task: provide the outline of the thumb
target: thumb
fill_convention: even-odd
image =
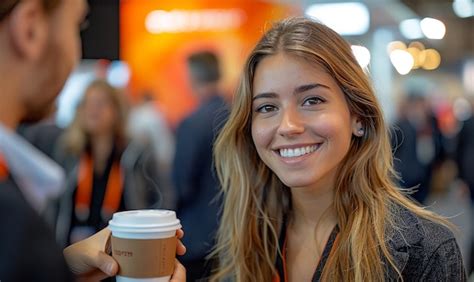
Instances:
[[[91,263],[95,266],[101,270],[101,271],[109,276],[115,276],[118,271],[118,265],[117,263],[112,257],[101,251],[99,251],[97,256],[94,257],[94,261]]]

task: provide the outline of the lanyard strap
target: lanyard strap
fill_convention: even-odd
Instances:
[[[6,179],[8,177],[9,173],[8,166],[6,161],[0,150],[0,181]]]
[[[282,253],[282,257],[277,256],[276,269],[277,267],[277,274],[273,278],[273,282],[287,282],[288,280],[287,270],[286,253],[287,239],[286,220],[283,226],[282,233],[279,240],[281,248]],[[339,228],[337,224],[333,229],[324,248],[323,252],[318,263],[314,274],[312,280],[314,282],[320,281],[323,269],[329,257],[334,245],[337,240]]]
[[[93,160],[89,154],[84,154],[80,160],[78,174],[78,185],[75,200],[75,213],[79,220],[85,220],[89,217],[93,185],[94,172],[93,167]],[[114,161],[108,176],[105,195],[101,210],[101,215],[103,219],[107,219],[111,217],[113,213],[119,209],[123,191],[123,177],[119,162],[118,161]]]

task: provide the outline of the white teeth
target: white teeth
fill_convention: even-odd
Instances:
[[[297,157],[314,152],[319,146],[320,145],[311,145],[313,146],[308,146],[299,148],[291,149],[280,149],[279,152],[281,157],[289,158],[293,157]]]

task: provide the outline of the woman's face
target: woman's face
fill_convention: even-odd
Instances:
[[[320,67],[293,55],[279,53],[275,55],[265,57],[257,66],[253,83],[252,124],[252,137],[258,153],[263,162],[275,173],[284,184],[292,188],[301,187],[313,188],[324,187],[333,187],[335,174],[341,162],[349,150],[352,134],[356,132],[359,124],[355,117],[352,117],[343,93],[334,79]]]
[[[92,87],[86,94],[82,110],[83,110],[83,119],[84,125],[86,132],[93,135],[100,134],[112,134],[115,126],[117,115],[115,108],[112,101],[108,94],[102,89],[98,87]]]

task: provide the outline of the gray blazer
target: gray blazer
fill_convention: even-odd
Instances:
[[[396,219],[401,227],[399,230],[393,230],[388,243],[391,253],[395,261],[397,268],[401,271],[404,281],[466,281],[466,275],[459,247],[452,232],[447,228],[438,224],[425,219],[421,219],[411,212],[403,208],[398,208],[399,217]],[[397,281],[398,275],[391,267],[387,272],[386,281]]]

